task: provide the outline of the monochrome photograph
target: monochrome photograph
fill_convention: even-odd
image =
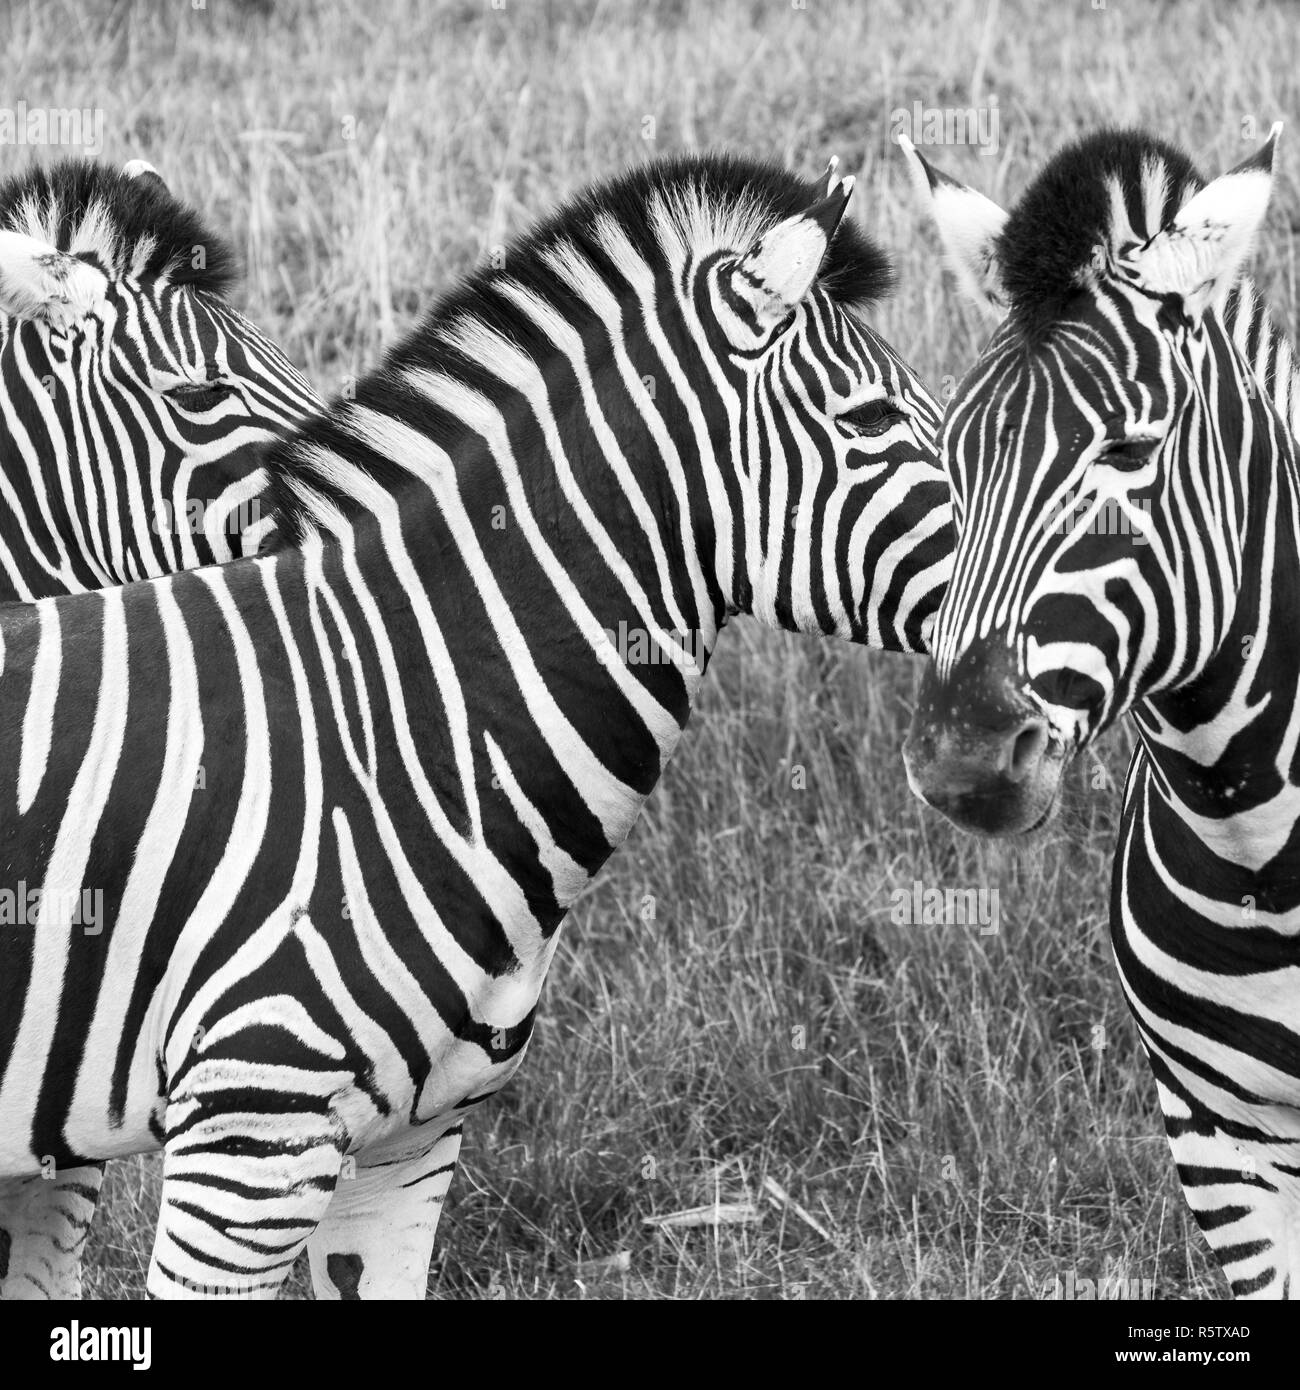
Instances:
[[[78,1302],[25,1329],[32,1364],[84,1360],[175,1370],[206,1315],[97,1305],[219,1300],[834,1302],[958,1305],[1089,1304],[1096,1363],[1250,1361],[1251,1303],[1300,1298],[1300,154],[1300,11],[1287,0],[92,0],[6,0],[0,84],[0,1301]]]

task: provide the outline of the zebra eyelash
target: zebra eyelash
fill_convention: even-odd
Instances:
[[[874,399],[835,416],[836,422],[855,435],[861,437],[873,437],[882,435],[898,424],[908,420],[907,414],[891,401],[884,399]]]
[[[169,400],[176,401],[186,409],[200,411],[212,408],[235,390],[234,384],[223,379],[203,382],[187,383],[169,389],[164,393]]]
[[[1103,461],[1111,466],[1137,468],[1145,465],[1159,446],[1161,439],[1150,437],[1132,437],[1114,441],[1105,447],[1099,457],[1099,461]]]

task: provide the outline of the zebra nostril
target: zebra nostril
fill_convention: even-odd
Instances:
[[[1039,762],[1046,748],[1048,739],[1046,721],[1036,718],[1026,722],[1010,740],[1004,770],[1012,782],[1022,781]]]

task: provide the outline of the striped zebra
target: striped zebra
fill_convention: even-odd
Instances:
[[[732,614],[897,651],[921,651],[951,565],[950,504],[932,445],[939,415],[923,384],[863,320],[864,306],[890,288],[889,262],[844,215],[852,180],[806,181],[765,163],[715,155],[655,162],[582,194],[451,293],[355,392],[272,448],[267,459],[279,539],[269,554],[98,592],[0,609],[0,702],[23,715],[0,725],[0,768],[10,790],[0,832],[9,881],[38,887],[37,924],[0,928],[0,1172],[12,1179],[0,1229],[23,1228],[27,1281],[16,1292],[37,1292],[49,1246],[76,1239],[75,1187],[93,1160],[162,1147],[164,1189],[147,1287],[155,1296],[273,1296],[304,1244],[319,1297],[423,1297],[439,1209],[455,1168],[465,1114],[498,1090],[520,1064],[561,919],[631,826],[677,742],[720,629]]]
[[[273,527],[261,497],[267,483],[258,452],[270,435],[311,413],[322,404],[277,348],[223,300],[234,271],[232,254],[141,160],[119,171],[90,160],[68,160],[12,177],[0,187],[0,603],[78,592],[254,553]]]
[[[233,278],[233,257],[147,163],[135,159],[118,172],[90,161],[69,161],[9,178],[0,188],[0,603],[72,593],[255,552],[274,530],[258,449],[277,431],[311,413],[322,404],[277,348],[221,298]],[[102,1164],[43,1174],[34,1205],[14,1197],[0,1213],[0,1290],[55,1294],[76,1288],[77,1264],[102,1179]]]
[[[1044,169],[1009,217],[932,171],[935,212],[965,288],[1008,315],[948,406],[941,443],[957,514],[958,549],[905,754],[913,790],[960,825],[988,834],[1032,833],[1054,815],[1065,765],[1129,710],[1140,738],[1127,778],[1112,885],[1111,935],[1124,989],[1154,1071],[1169,1142],[1188,1203],[1237,1297],[1300,1295],[1300,785],[1300,665],[1285,616],[1300,588],[1300,487],[1296,356],[1242,273],[1271,194],[1277,127],[1256,155],[1207,185],[1182,153],[1137,132],[1100,132],[1064,150]]]

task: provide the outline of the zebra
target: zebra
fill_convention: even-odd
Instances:
[[[255,553],[274,527],[262,500],[266,483],[258,450],[273,433],[312,414],[323,402],[263,333],[224,301],[236,266],[231,252],[141,159],[119,170],[95,161],[71,159],[13,176],[0,187],[0,603],[74,593]]]
[[[1287,635],[1285,610],[1300,581],[1300,473],[1296,464],[1299,387],[1294,350],[1242,273],[1271,196],[1278,125],[1256,153],[1208,184],[1181,151],[1137,131],[1101,131],[1065,148],[1044,168],[1009,216],[932,170],[927,177],[945,241],[965,289],[1005,319],[947,406],[940,447],[952,486],[958,548],[904,753],[911,789],[958,824],[987,835],[1033,834],[1054,816],[1065,766],[1128,711],[1140,738],[1126,778],[1110,900],[1111,937],[1122,984],[1153,1070],[1169,1143],[1186,1199],[1235,1296],[1285,1298],[1300,1290],[1300,911],[1295,753],[1300,672]]]
[[[317,1297],[423,1297],[439,1210],[455,1170],[465,1118],[517,1070],[566,910],[629,831],[677,743],[721,628],[734,615],[901,652],[921,653],[953,558],[950,503],[934,447],[939,412],[924,385],[864,317],[892,285],[890,261],[845,214],[854,183],[831,166],[818,182],[735,154],[654,160],[585,190],[470,275],[353,392],[270,447],[266,458],[277,537],[269,552],[211,567],[0,611],[0,701],[24,715],[0,726],[0,764],[6,784],[0,852],[11,879],[40,886],[39,931],[0,931],[0,1169],[36,1266],[41,1239],[71,1238],[37,1172],[78,1175],[101,1158],[162,1148],[163,1192],[147,1287],[155,1297],[273,1297],[305,1245]]]
[[[0,603],[67,594],[255,552],[274,530],[258,448],[278,430],[305,418],[324,404],[272,343],[223,300],[234,271],[234,256],[169,189],[151,164],[133,159],[120,172],[91,161],[69,160],[9,178],[0,188]],[[74,1289],[76,1268],[102,1179],[102,1164],[73,1171],[45,1176],[31,1222],[14,1209],[0,1242],[0,1285]],[[48,1223],[61,1222],[52,1243]]]

